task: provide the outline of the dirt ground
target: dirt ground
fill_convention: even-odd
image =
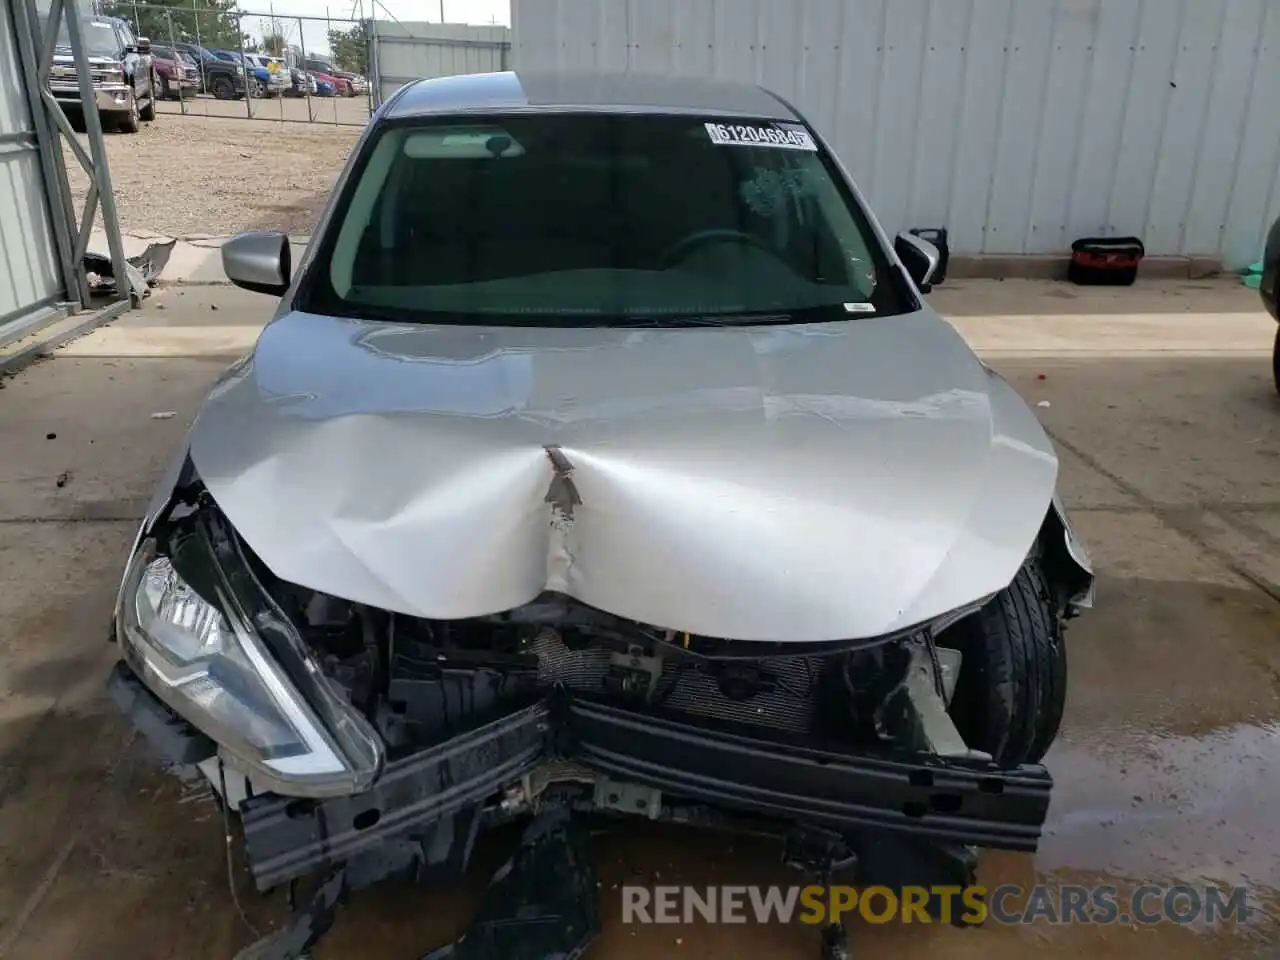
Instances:
[[[1257,309],[1256,294],[1226,282],[1173,292],[1161,288],[1080,298],[1063,285],[964,283],[942,287],[932,299],[1035,407],[1061,453],[1063,496],[1099,567],[1098,606],[1068,633],[1071,678],[1064,731],[1047,759],[1057,785],[1044,841],[1035,856],[984,853],[979,876],[984,883],[1247,884],[1256,912],[1247,927],[1032,925],[960,930],[939,926],[854,924],[855,957],[935,958],[1270,958],[1280,942],[1280,641],[1280,404],[1270,383],[1269,348],[1275,325]],[[224,287],[206,286],[164,290],[144,307],[4,382],[0,401],[0,662],[0,959],[224,960],[251,939],[230,901],[220,816],[202,786],[162,772],[101,692],[116,651],[106,638],[109,609],[142,504],[210,382],[265,319],[273,302]],[[594,846],[606,927],[589,960],[816,958],[816,930],[802,926],[623,925],[616,885],[625,882],[694,884],[797,883],[770,842],[638,824],[597,837]],[[463,928],[505,840],[497,836],[481,846],[467,887],[449,892],[394,889],[358,895],[345,907],[316,960],[415,958]],[[251,922],[263,930],[285,912],[282,893],[258,896],[237,867],[237,886]]]
[[[367,102],[361,99],[318,98],[310,103],[319,123],[273,121],[280,110],[303,119],[307,114],[307,100],[249,100],[260,119],[245,118],[245,101],[222,101],[201,97],[186,102],[187,115],[180,114],[182,103],[162,102],[156,122],[143,124],[138,134],[106,133],[105,143],[122,231],[126,234],[191,239],[228,235],[247,229],[276,229],[308,235],[368,116]],[[75,204],[81,209],[89,179],[65,142],[63,148]],[[342,123],[333,123],[334,110]]]

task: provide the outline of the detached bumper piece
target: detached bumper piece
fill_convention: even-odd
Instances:
[[[479,913],[467,932],[454,942],[429,952],[421,960],[578,960],[600,931],[596,876],[585,847],[585,835],[566,807],[546,811],[528,824],[516,853],[494,874]],[[348,893],[378,878],[358,869],[345,867],[334,872],[317,890],[310,903],[294,914],[283,928],[239,952],[235,960],[297,960],[306,956],[332,925],[337,908]]]

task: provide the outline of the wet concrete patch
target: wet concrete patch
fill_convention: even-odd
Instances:
[[[1256,591],[1200,582],[1170,582],[1104,577],[1099,585],[1109,600],[1067,633],[1071,678],[1063,732],[1047,758],[1057,785],[1045,839],[1035,861],[1041,872],[1070,870],[1147,882],[1217,881],[1256,884],[1260,896],[1271,897],[1280,889],[1280,823],[1275,820],[1271,798],[1280,795],[1280,684],[1277,671],[1280,607]]]
[[[207,960],[230,957],[249,937],[241,931],[231,905],[221,856],[223,845],[220,813],[202,783],[195,793],[180,780],[160,771],[149,749],[134,739],[118,756],[117,762],[92,785],[92,819],[78,835],[66,862],[23,928],[22,934],[5,958],[70,957]]]

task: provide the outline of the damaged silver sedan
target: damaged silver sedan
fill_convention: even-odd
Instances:
[[[541,870],[522,894],[525,926],[504,924],[501,901],[441,956],[576,956],[595,930],[594,883],[575,837],[580,818],[618,815],[777,832],[787,861],[822,879],[843,875],[884,883],[966,883],[976,847],[1035,849],[1052,786],[1041,759],[1057,734],[1066,688],[1064,622],[1092,603],[1093,572],[1055,493],[1059,461],[1032,411],[924,301],[939,255],[911,234],[888,241],[835,156],[794,107],[760,88],[632,76],[551,77],[509,73],[414,82],[381,107],[361,140],[296,271],[286,236],[257,232],[231,239],[221,253],[231,281],[281,299],[253,351],[216,384],[154,497],[123,580],[113,627],[123,656],[109,683],[116,700],[171,761],[199,765],[242,826],[247,863],[260,889],[318,877],[314,898],[252,956],[300,957],[326,927],[341,896],[392,875],[446,883],[464,870],[476,835],[497,823],[533,818],[504,881]],[[530,889],[561,922],[529,931]],[[825,952],[842,956],[843,931],[831,930]]]

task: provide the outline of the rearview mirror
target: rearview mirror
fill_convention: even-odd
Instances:
[[[1280,297],[1280,218],[1271,228],[1265,249],[1263,260],[1263,272],[1260,287],[1260,292],[1266,308],[1273,317],[1280,321],[1280,307],[1277,302]]]
[[[916,235],[904,232],[897,235],[895,242],[895,251],[902,263],[922,294],[928,294],[932,288],[932,281],[937,272],[941,259],[941,254],[936,246]]]
[[[288,235],[273,231],[253,231],[239,234],[224,243],[221,250],[224,273],[233,284],[248,290],[281,297],[288,290],[291,279],[291,249]]]

